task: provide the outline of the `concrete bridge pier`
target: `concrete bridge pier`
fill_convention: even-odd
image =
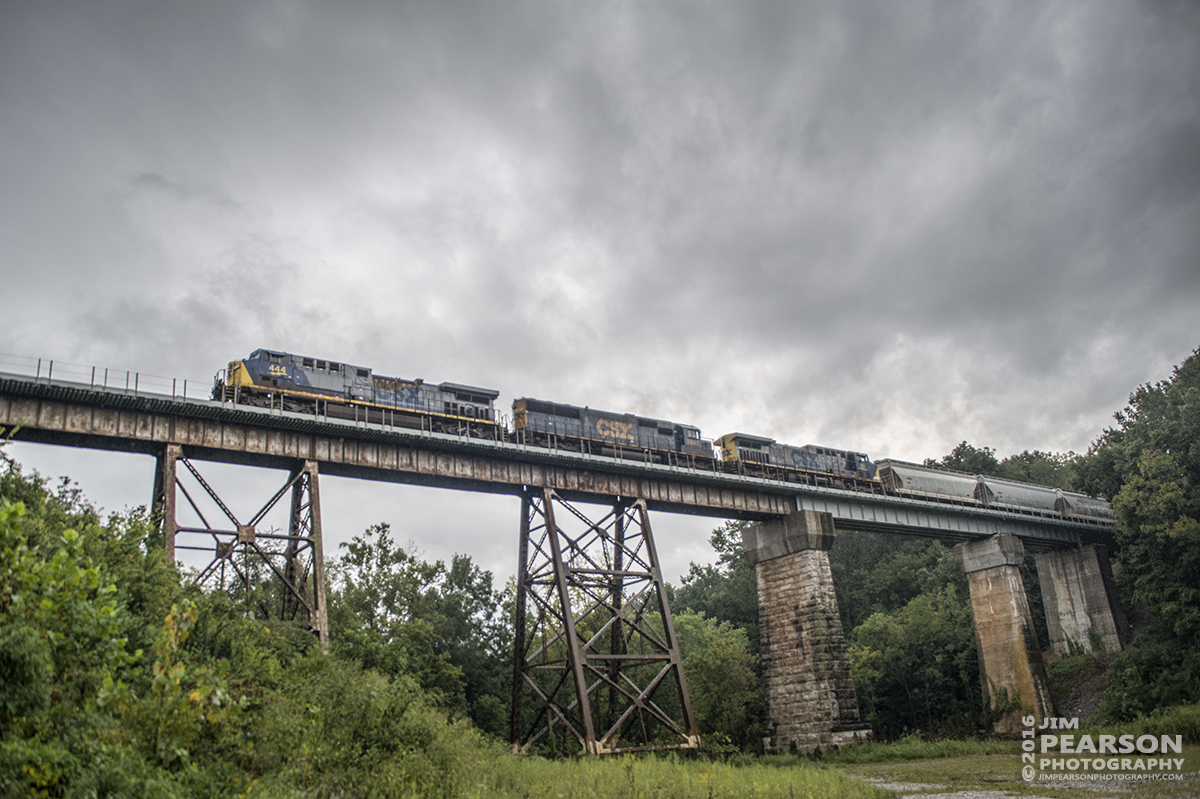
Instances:
[[[1120,652],[1128,640],[1128,624],[1117,597],[1106,549],[1098,545],[1086,545],[1079,548],[1047,552],[1036,556],[1036,564],[1043,597],[1052,652],[1056,655],[1067,655],[1073,652],[1089,652],[1098,648],[1110,653]]]
[[[1016,697],[1021,706],[996,722],[994,728],[997,733],[1016,734],[1022,730],[1021,716],[1034,715],[1039,726],[1042,719],[1053,714],[1053,706],[1019,567],[1024,560],[1024,548],[1020,540],[1012,534],[1003,533],[984,539],[955,545],[955,554],[958,564],[968,576],[983,686],[986,693],[995,703]]]
[[[793,745],[800,751],[835,748],[868,739],[872,731],[860,718],[844,634],[839,615],[828,554],[835,535],[832,515],[813,511],[799,511],[780,518],[750,526],[743,531],[743,549],[756,567],[766,699],[769,729],[764,741],[767,751],[789,751]]]

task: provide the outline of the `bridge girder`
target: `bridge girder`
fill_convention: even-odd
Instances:
[[[527,487],[551,489],[566,500],[608,502],[613,496],[644,500],[648,509],[759,521],[806,509],[831,513],[839,530],[862,530],[967,540],[1009,531],[1036,547],[1058,547],[1110,542],[1112,526],[762,479],[722,472],[629,460],[618,460],[558,450],[320,418],[302,414],[56,382],[0,374],[0,427],[22,426],[15,438],[46,443],[157,454],[165,444],[178,444],[186,457],[291,470],[297,462],[313,461],[328,475],[518,495]]]

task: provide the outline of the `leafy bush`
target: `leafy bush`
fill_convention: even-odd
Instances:
[[[746,751],[761,749],[762,723],[764,708],[761,683],[755,671],[757,658],[751,654],[747,632],[729,623],[707,618],[702,614],[686,612],[675,616],[674,621],[683,659],[684,672],[703,743],[709,748],[725,744]]]
[[[852,632],[849,649],[859,706],[879,737],[888,740],[918,729],[928,735],[971,735],[986,722],[980,695],[978,664],[970,603],[950,584],[938,591],[918,595],[897,612],[874,614]]]

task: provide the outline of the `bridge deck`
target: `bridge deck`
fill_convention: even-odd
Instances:
[[[312,416],[303,414],[63,381],[0,373],[0,426],[20,428],[14,439],[73,446],[158,454],[166,443],[181,444],[186,457],[289,469],[298,460],[314,460],[324,474],[497,493],[519,494],[523,486],[548,487],[575,501],[605,501],[614,496],[645,499],[652,509],[759,521],[803,508],[831,513],[838,529],[898,533],[964,540],[1010,531],[1034,546],[1068,546],[1109,540],[1111,526],[952,504],[790,483],[680,466],[611,459],[580,453]]]

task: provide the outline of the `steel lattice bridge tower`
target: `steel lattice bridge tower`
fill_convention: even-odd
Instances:
[[[194,577],[211,590],[225,590],[266,619],[296,623],[328,642],[319,482],[320,474],[520,496],[511,739],[515,750],[594,754],[700,746],[651,527],[651,512],[679,512],[755,522],[743,544],[759,575],[768,705],[778,735],[774,748],[839,745],[861,733],[826,556],[836,529],[926,536],[965,542],[960,562],[975,586],[1018,585],[1024,546],[1050,551],[1042,584],[1059,586],[1046,602],[1055,648],[1088,644],[1076,620],[1097,624],[1107,587],[1091,579],[1108,565],[1102,551],[1111,538],[1111,522],[1080,521],[793,483],[671,464],[655,464],[633,452],[623,459],[211,401],[204,388],[127,373],[42,371],[34,375],[0,374],[0,424],[17,440],[149,454],[157,459],[152,507],[171,559],[184,552],[204,562]],[[254,508],[238,512],[213,489],[199,464],[208,460],[284,470],[287,478]],[[995,657],[984,652],[985,684],[1006,684],[994,664],[1012,661],[1026,628],[1017,620],[1015,644],[1000,642]],[[286,531],[265,527],[262,520],[287,497],[290,509]],[[804,682],[808,704],[795,713],[784,706],[798,681]],[[828,631],[813,639],[791,634],[811,623]],[[178,511],[186,504],[200,524],[180,525]],[[803,595],[779,594],[780,586],[799,586]],[[1037,680],[1036,663],[1020,678]],[[982,593],[977,608],[996,603]],[[808,607],[802,620],[788,608]]]
[[[696,748],[699,738],[683,672],[679,648],[658,561],[645,501],[617,498],[608,513],[596,522],[548,488],[523,492],[516,604],[512,739],[514,748],[572,749],[591,755],[655,749]]]
[[[225,591],[234,598],[250,603],[262,618],[302,624],[317,636],[322,646],[329,644],[317,462],[309,460],[295,466],[282,486],[243,523],[191,461],[183,456],[180,444],[167,444],[157,458],[151,520],[162,532],[169,559],[173,564],[179,552],[188,551],[207,557],[209,561],[195,574],[195,581],[211,590]],[[290,490],[291,499],[287,533],[258,529],[258,525]],[[203,526],[181,526],[177,519],[177,505],[181,494]],[[206,497],[224,516],[215,523],[210,523],[195,495]],[[181,465],[194,484],[191,492],[179,472]]]

